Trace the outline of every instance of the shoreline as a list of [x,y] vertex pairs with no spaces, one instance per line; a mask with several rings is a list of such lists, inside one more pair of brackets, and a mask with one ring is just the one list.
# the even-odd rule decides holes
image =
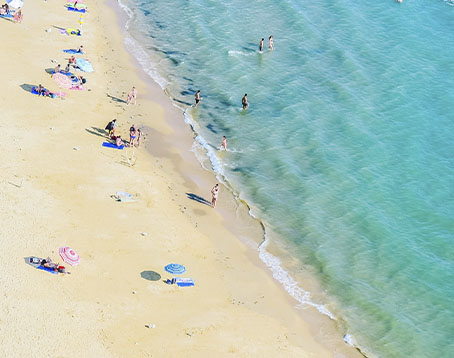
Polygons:
[[[166,121],[168,103],[151,101],[147,82],[131,73],[130,55],[124,50],[121,29],[109,30],[114,14],[103,4],[91,4],[84,25],[84,37],[79,39],[44,31],[48,26],[70,24],[78,19],[61,7],[31,3],[25,5],[26,17],[22,25],[0,24],[9,40],[3,45],[9,54],[1,59],[1,64],[11,69],[5,76],[6,87],[12,97],[1,101],[5,119],[15,119],[2,126],[11,143],[2,147],[3,173],[1,213],[5,221],[1,233],[4,303],[0,325],[1,347],[6,355],[17,356],[44,354],[51,356],[145,356],[204,356],[216,351],[222,356],[246,356],[253,354],[273,356],[332,356],[330,349],[314,340],[311,326],[297,316],[288,294],[277,284],[250,249],[225,228],[225,221],[220,214],[189,200],[184,193],[190,180],[203,180],[191,172],[188,179],[176,174],[178,150],[167,148],[165,139],[172,138],[173,129]],[[52,67],[51,59],[62,59],[61,49],[76,46],[82,41],[88,50],[86,57],[94,64],[95,73],[87,75],[87,91],[69,93],[65,100],[34,97],[19,87],[21,83],[41,82],[52,89],[57,88],[42,68]],[[160,143],[173,157],[149,155],[142,149],[121,152],[105,150],[100,147],[103,126],[114,117],[120,118],[119,132],[125,133],[132,122],[143,126],[149,115],[153,117],[152,132],[146,135],[150,146]],[[30,255],[51,255],[56,261],[58,247],[66,244],[76,249],[82,258],[82,264],[71,269],[72,275],[54,277],[32,269],[23,263],[23,257]],[[180,289],[162,284],[163,265],[174,261],[184,263],[197,284],[194,288]],[[139,105],[127,108],[113,98],[122,98],[133,82],[139,84]],[[116,203],[110,197],[118,189],[133,193],[136,203]],[[140,274],[150,270],[159,274],[160,280],[146,282]],[[339,351],[354,357],[354,352],[343,343]],[[145,328],[152,321],[156,329]],[[9,60],[13,57],[18,60],[12,65]]]
[[[334,349],[344,348],[358,352],[361,357],[374,357],[371,353],[356,344],[354,339],[347,331],[343,339],[340,324],[343,320],[336,317],[325,306],[330,303],[318,304],[302,297],[313,294],[313,290],[320,292],[322,291],[316,278],[307,272],[300,276],[300,280],[295,280],[278,256],[268,251],[267,247],[270,242],[267,238],[265,223],[251,212],[252,208],[247,201],[239,197],[231,186],[227,188],[224,182],[220,181],[227,191],[228,205],[217,206],[217,210],[223,218],[224,228],[236,236],[251,252],[250,259],[270,276],[288,296],[288,302],[299,316],[307,323],[314,326],[312,332],[315,337],[320,329],[330,332],[329,346]],[[151,154],[169,158],[176,164],[177,173],[186,179],[185,185],[190,185],[187,181],[192,181],[201,188],[208,187],[209,177],[216,177],[220,174],[206,168],[192,148],[197,133],[191,120],[186,120],[186,111],[193,111],[192,106],[184,109],[184,105],[175,103],[173,97],[166,89],[164,83],[159,83],[155,77],[147,73],[134,55],[128,52],[131,59],[137,71],[143,73],[146,77],[149,88],[155,96],[157,91],[164,95],[162,100],[169,102],[165,109],[171,113],[166,121],[177,134],[173,134],[176,140],[161,142],[159,146],[163,147],[168,145],[176,147],[179,152],[177,156],[160,150],[149,150]],[[132,11],[120,0],[108,0],[109,5],[114,11],[117,17],[117,24],[123,36],[129,36],[127,23],[132,20]],[[311,289],[307,290],[297,287],[297,293],[292,293],[287,286],[294,286],[303,283],[308,284]],[[246,230],[235,230],[231,228],[238,224],[234,220],[241,220],[241,225],[250,229],[254,226],[252,234]],[[191,163],[190,167],[181,162],[181,158]],[[310,318],[304,316],[308,309],[314,311],[309,314]],[[323,344],[327,337],[320,337],[319,342]],[[287,283],[281,280],[283,276],[291,280]],[[275,251],[282,252],[282,247],[274,247]],[[211,160],[207,157],[203,159],[211,165]],[[269,256],[271,260],[267,262],[263,256]],[[188,168],[192,175],[185,174]],[[128,47],[123,42],[126,52]],[[296,308],[303,305],[307,307]],[[290,255],[286,251],[284,255]],[[278,266],[273,268],[273,264]]]

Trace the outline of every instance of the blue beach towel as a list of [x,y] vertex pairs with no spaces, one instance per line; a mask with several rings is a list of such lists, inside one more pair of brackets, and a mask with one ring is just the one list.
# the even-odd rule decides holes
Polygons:
[[118,147],[116,144],[108,142],[104,142],[103,141],[102,146],[115,149],[123,150],[124,146],[125,145],[122,145]]
[[1,15],[0,16],[0,17],[9,18],[13,18],[15,17],[11,14],[3,14]]
[[176,278],[175,283],[180,287],[185,287],[194,286],[195,284],[193,279],[191,278]]
[[49,272],[53,274],[58,274],[58,271],[54,271],[54,269],[45,267],[40,265],[40,266],[35,267],[37,268],[37,269]]
[[71,54],[81,54],[81,52],[77,50],[73,49],[64,49],[63,52]]
[[85,13],[86,11],[86,9],[80,9],[72,7],[67,7],[67,10],[70,11]]

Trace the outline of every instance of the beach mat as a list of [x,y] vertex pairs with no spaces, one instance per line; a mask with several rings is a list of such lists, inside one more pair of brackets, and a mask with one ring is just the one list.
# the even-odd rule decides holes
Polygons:
[[58,271],[53,270],[55,269],[45,267],[40,265],[40,266],[35,267],[40,270],[46,271],[53,274],[58,274]]
[[82,8],[81,9],[72,7],[67,7],[68,12],[69,11],[73,11],[76,12],[85,13],[86,11],[86,9]]
[[68,34],[69,35],[77,36],[81,36],[81,32],[77,29],[71,28],[66,28],[64,33]]
[[194,280],[191,278],[176,278],[175,283],[180,287],[184,287],[195,286]]
[[83,53],[79,51],[74,49],[64,49],[63,52],[70,54],[81,54]]
[[103,141],[102,146],[110,148],[122,150],[124,149],[124,145],[122,145],[118,147],[116,144],[108,142],[104,142]]

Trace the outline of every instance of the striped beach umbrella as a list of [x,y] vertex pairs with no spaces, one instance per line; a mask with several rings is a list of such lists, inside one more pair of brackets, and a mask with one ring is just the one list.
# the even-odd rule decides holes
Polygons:
[[171,263],[173,264],[169,264],[164,267],[165,271],[169,272],[171,274],[175,275],[179,275],[185,272],[186,270],[185,266],[178,264]]
[[53,73],[52,79],[56,82],[59,87],[69,89],[73,87],[73,84],[71,78],[61,73],[55,73],[54,75]]
[[79,256],[72,248],[68,247],[62,247],[59,249],[59,253],[62,259],[69,264],[73,266],[79,264],[80,262],[80,258]]

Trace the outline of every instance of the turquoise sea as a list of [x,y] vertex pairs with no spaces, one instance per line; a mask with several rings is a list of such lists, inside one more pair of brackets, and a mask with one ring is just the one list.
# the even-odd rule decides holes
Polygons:
[[[258,253],[292,296],[341,322],[346,341],[359,347],[370,356],[394,358],[452,358],[454,352],[454,2],[441,0],[363,1],[334,0],[319,2],[296,0],[217,1],[211,0],[121,0],[120,4],[128,14],[126,46],[137,58],[146,72],[168,91],[176,106],[182,109],[182,119],[193,127],[195,134],[194,153],[205,163],[240,197],[251,205],[251,214],[263,220],[268,235]],[[325,296],[313,295],[294,279],[291,271],[285,271],[285,258],[270,256],[265,247],[274,240],[298,263],[293,268],[307,270],[319,281]],[[250,104],[248,111],[241,111],[241,98],[247,92]],[[203,99],[196,109],[190,107],[199,88]],[[228,152],[218,151],[223,135],[227,136]],[[275,49],[268,51],[268,37],[273,34]],[[259,40],[264,37],[266,51],[258,53]]]

